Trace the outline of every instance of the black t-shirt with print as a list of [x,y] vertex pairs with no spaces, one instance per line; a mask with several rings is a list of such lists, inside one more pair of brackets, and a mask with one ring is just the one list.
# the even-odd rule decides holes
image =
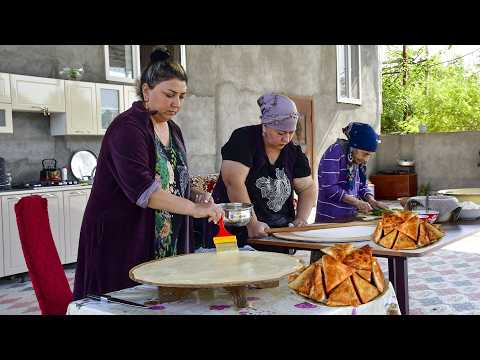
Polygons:
[[[258,220],[266,223],[271,227],[287,226],[296,217],[293,205],[293,179],[306,177],[311,175],[311,170],[307,159],[300,146],[291,142],[283,148],[278,158],[272,166],[269,161],[265,151],[261,125],[241,127],[235,130],[228,141],[221,150],[223,160],[230,160],[239,162],[250,168],[246,181],[246,187],[250,198],[253,204]],[[214,202],[230,202],[221,175],[213,193]]]

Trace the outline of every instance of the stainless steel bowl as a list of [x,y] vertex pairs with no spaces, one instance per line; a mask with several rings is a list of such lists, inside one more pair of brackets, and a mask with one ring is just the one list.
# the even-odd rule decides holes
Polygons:
[[411,167],[415,165],[415,161],[413,160],[397,160],[397,164],[400,166]]
[[252,216],[253,208],[253,204],[243,203],[224,203],[218,204],[224,211],[225,215],[224,220],[224,225],[237,226],[243,226],[247,225],[250,221]]

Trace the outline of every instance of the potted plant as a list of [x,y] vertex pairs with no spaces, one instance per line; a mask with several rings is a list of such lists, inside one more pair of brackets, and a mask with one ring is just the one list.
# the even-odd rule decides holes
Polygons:
[[73,67],[65,67],[59,72],[61,76],[62,76],[66,79],[71,80],[80,80],[82,76],[84,71],[82,67],[75,68]]

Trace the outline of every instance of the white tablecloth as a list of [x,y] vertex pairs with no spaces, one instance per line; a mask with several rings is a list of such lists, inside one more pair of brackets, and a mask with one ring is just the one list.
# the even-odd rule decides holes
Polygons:
[[[287,279],[281,279],[279,287],[264,289],[247,289],[248,307],[239,309],[235,307],[230,293],[223,289],[203,289],[194,291],[181,300],[173,302],[159,304],[144,308],[108,302],[101,302],[89,299],[83,299],[71,303],[66,311],[68,315],[206,315],[293,315],[375,315],[400,314],[397,300],[391,283],[384,294],[371,302],[355,307],[329,307],[312,301],[297,294],[287,287]],[[108,294],[108,295],[142,304],[147,301],[155,300],[157,295],[157,287],[148,285],[141,285]]]

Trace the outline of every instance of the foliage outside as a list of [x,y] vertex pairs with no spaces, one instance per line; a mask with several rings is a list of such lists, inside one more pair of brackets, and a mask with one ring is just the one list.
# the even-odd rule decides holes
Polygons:
[[425,46],[416,50],[407,47],[407,55],[405,59],[402,52],[402,46],[387,46],[387,59],[383,62],[382,73],[382,83],[383,111],[381,121],[382,133],[390,134],[395,133],[418,133],[420,124],[426,125],[427,132],[480,131],[480,69],[464,70],[462,57],[447,63],[442,63],[439,55],[428,56]]

